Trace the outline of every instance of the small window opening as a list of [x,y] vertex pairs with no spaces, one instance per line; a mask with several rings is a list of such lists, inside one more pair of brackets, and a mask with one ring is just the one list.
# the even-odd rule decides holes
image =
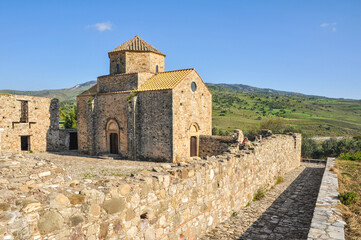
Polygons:
[[117,70],[116,68],[116,73],[119,73],[120,72],[119,68],[119,64],[116,65]]
[[24,151],[30,151],[30,136],[21,136],[21,150]]
[[28,101],[23,100],[19,101],[21,102],[21,111],[20,122],[23,123],[27,123],[28,121]]
[[194,82],[192,82],[191,85],[191,89],[194,93],[197,89],[197,84]]
[[158,65],[156,65],[156,73],[160,72],[159,71]]

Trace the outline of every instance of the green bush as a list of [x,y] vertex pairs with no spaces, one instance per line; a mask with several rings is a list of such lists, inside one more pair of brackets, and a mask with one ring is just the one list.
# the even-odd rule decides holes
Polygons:
[[279,118],[270,118],[262,121],[260,125],[260,129],[265,129],[270,130],[274,133],[283,133],[285,126],[284,119],[277,117]]
[[348,152],[344,153],[341,153],[339,157],[340,159],[345,160],[361,160],[361,151],[358,152],[353,154],[352,154]]
[[341,202],[345,205],[350,205],[356,203],[358,201],[356,193],[352,191],[348,192],[346,192],[342,194],[339,194],[338,197]]

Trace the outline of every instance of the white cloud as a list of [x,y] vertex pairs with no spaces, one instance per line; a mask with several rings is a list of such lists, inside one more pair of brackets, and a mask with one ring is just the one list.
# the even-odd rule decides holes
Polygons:
[[94,28],[99,31],[102,32],[108,30],[112,30],[112,24],[109,22],[105,22],[101,23],[97,23],[93,25],[88,25],[87,28]]
[[323,28],[331,29],[332,32],[336,32],[336,24],[338,23],[323,23],[319,26]]

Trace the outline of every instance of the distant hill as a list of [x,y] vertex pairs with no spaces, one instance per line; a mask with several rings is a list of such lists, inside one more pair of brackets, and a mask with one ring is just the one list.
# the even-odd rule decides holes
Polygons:
[[60,102],[65,101],[69,101],[76,100],[76,96],[96,84],[96,81],[90,81],[85,83],[76,85],[76,86],[70,88],[58,89],[45,90],[35,91],[28,91],[6,90],[0,90],[0,93],[14,94],[21,95],[37,96],[42,97],[49,97],[58,98]]
[[223,87],[227,89],[235,90],[240,91],[246,93],[260,93],[273,94],[283,96],[303,96],[322,97],[320,96],[308,95],[300,93],[294,92],[284,91],[276,90],[268,88],[261,88],[253,87],[248,85],[238,84],[229,84],[221,83],[219,84],[207,83],[207,86],[210,87]]
[[[286,127],[291,131],[301,131],[311,136],[333,136],[360,135],[361,131],[361,100],[336,99],[277,90],[265,88],[260,88],[239,84],[214,84],[208,83],[207,85],[212,93],[213,97],[213,126],[216,131],[230,132],[234,129],[241,129],[247,132],[260,125],[263,120],[275,117],[279,117],[284,119]],[[75,105],[76,96],[96,84],[96,81],[91,81],[69,88],[53,90],[29,91],[0,90],[0,93],[5,93],[38,96],[55,97],[59,99],[61,103],[61,110],[68,113]]]

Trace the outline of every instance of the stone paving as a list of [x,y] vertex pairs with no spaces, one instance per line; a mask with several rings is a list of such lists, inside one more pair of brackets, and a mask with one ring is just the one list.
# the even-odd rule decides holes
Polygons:
[[323,164],[309,163],[302,163],[302,165],[284,176],[284,182],[277,185],[266,193],[266,197],[259,201],[254,202],[249,206],[236,213],[225,222],[221,224],[201,238],[202,240],[211,239],[271,239],[306,239],[309,231],[315,205],[325,166]]

